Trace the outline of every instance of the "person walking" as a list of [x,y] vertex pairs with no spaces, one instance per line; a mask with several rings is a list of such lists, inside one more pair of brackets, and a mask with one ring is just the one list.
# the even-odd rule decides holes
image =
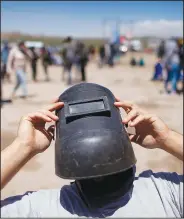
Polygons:
[[105,65],[105,49],[104,45],[101,45],[99,49],[99,55],[100,59],[99,62],[99,66],[100,68],[103,67],[104,63]]
[[109,63],[108,63],[110,67],[113,67],[114,65],[115,51],[115,45],[116,44],[112,43],[110,45],[110,52]]
[[166,41],[162,40],[159,45],[157,51],[157,55],[158,59],[161,59],[162,61],[163,56],[164,58],[165,52],[165,42]]
[[[166,69],[167,73],[167,77],[164,85],[166,93],[173,93],[173,94],[177,93],[177,84],[179,79],[180,69],[180,64],[179,49],[177,43],[174,39],[170,39],[165,42],[165,54],[163,58],[164,66]],[[168,85],[171,84],[171,89],[168,89]]]
[[110,43],[107,41],[106,41],[104,46],[105,52],[105,60],[108,65],[109,63],[109,62],[111,54],[111,50]]
[[30,49],[32,53],[31,65],[32,73],[32,80],[35,82],[37,82],[37,62],[39,58],[35,50],[35,47],[31,47]]
[[76,48],[76,44],[72,38],[71,37],[67,37],[64,42],[63,50],[62,53],[64,64],[64,70],[63,74],[66,73],[68,74],[67,84],[70,85],[72,84],[72,68],[75,61]]
[[41,51],[41,55],[43,70],[44,68],[45,78],[46,76],[45,81],[50,81],[50,79],[48,71],[48,67],[51,63],[51,59],[50,55],[48,51],[44,46]]
[[178,42],[179,50],[180,65],[180,68],[179,81],[182,81],[182,86],[180,90],[177,91],[180,93],[182,93],[184,88],[183,78],[184,80],[183,74],[184,70],[183,72],[184,68],[184,55],[183,57],[184,51],[183,40],[182,40]]
[[86,82],[86,67],[88,60],[88,53],[87,49],[84,44],[85,43],[80,43],[79,56],[79,62],[81,74],[81,81]]
[[8,42],[5,41],[3,47],[3,48],[1,52],[1,60],[2,64],[1,69],[1,80],[3,80],[8,79],[6,80],[10,83],[11,82],[10,77],[10,75],[7,71],[7,63],[10,49],[9,48]]
[[28,94],[27,90],[26,77],[26,64],[28,60],[31,61],[32,57],[32,55],[30,51],[26,48],[24,42],[22,41],[18,43],[18,48],[17,46],[11,49],[8,59],[7,66],[7,71],[10,73],[15,73],[16,75],[16,84],[13,90],[11,98],[13,100],[15,97],[16,92],[19,87],[22,87],[22,97],[25,98],[26,98]]
[[75,74],[77,80],[81,75],[81,43],[78,39],[75,44],[75,53],[74,58]]

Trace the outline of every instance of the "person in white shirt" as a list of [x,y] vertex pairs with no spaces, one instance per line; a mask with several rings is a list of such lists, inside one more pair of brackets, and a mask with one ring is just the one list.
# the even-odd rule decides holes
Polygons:
[[[183,176],[176,173],[168,173],[164,172],[154,173],[150,170],[145,171],[135,178],[136,166],[122,173],[89,180],[76,180],[71,184],[58,189],[44,190],[40,190],[36,192],[28,192],[23,195],[11,197],[1,201],[1,217],[58,217],[62,218],[77,217],[103,218],[108,217],[147,217],[183,217]],[[1,152],[1,190],[23,166],[28,161],[39,153],[44,152],[49,146],[53,138],[54,132],[54,127],[53,125],[46,129],[44,124],[57,121],[60,119],[52,112],[63,107],[65,103],[56,101],[49,107],[27,115],[22,118],[19,125],[17,137],[13,143]],[[158,149],[166,151],[182,161],[183,159],[183,135],[179,134],[172,130],[160,119],[155,115],[150,114],[140,108],[131,102],[118,100],[113,104],[117,107],[121,107],[127,112],[127,116],[123,119],[123,123],[135,128],[136,133],[129,135],[130,140],[147,149]]]
[[22,89],[22,97],[25,98],[26,98],[28,93],[27,93],[26,74],[25,69],[27,60],[31,60],[32,59],[32,55],[30,51],[26,48],[24,42],[22,41],[20,42],[19,42],[18,46],[12,48],[9,54],[8,58],[7,67],[7,71],[11,74],[15,73],[16,75],[16,84],[13,90],[11,99],[13,100],[15,96],[17,90],[21,85]]

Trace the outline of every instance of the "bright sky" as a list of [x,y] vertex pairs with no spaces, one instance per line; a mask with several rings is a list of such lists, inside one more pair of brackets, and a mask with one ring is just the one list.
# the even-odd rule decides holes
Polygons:
[[[74,2],[70,1],[66,2],[52,1],[1,1],[1,32],[18,31],[33,34],[40,34],[62,36],[71,35],[77,37],[102,37],[104,33],[107,34],[114,29],[115,24],[113,21],[109,22],[109,27],[106,26],[105,33],[102,27],[103,19],[110,19],[108,20],[119,19],[122,21],[121,26],[121,32],[124,33],[131,30],[134,35],[139,36],[182,36],[183,28],[183,2],[181,1],[127,1],[95,1],[97,2],[77,1]],[[131,20],[131,25],[129,24]]]

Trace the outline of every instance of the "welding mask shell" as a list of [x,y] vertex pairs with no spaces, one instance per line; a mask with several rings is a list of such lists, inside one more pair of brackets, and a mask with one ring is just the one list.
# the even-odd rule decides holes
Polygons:
[[129,169],[135,165],[136,161],[132,146],[127,133],[123,124],[119,109],[114,106],[115,98],[110,90],[97,84],[89,83],[83,83],[72,86],[60,95],[59,100],[65,103],[62,109],[56,111],[56,115],[60,118],[56,124],[55,160],[55,171],[57,176],[66,179],[86,179],[114,174]]

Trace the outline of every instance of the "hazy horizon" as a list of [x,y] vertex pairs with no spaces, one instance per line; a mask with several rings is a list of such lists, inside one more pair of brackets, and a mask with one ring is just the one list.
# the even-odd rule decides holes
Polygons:
[[[1,32],[19,32],[32,35],[42,35],[60,37],[71,35],[76,37],[99,38],[110,36],[115,29],[115,20],[119,19],[121,22],[120,28],[121,34],[129,34],[138,37],[147,36],[160,37],[183,36],[183,2],[175,1],[146,1],[142,2],[140,1],[132,2],[134,1],[126,2],[127,1],[118,2],[114,1],[110,2],[103,2],[99,1],[93,2],[76,2],[62,2],[48,1],[42,2],[38,1],[30,2],[18,1],[14,2],[9,1],[5,2],[1,1]],[[110,20],[106,23],[109,25],[104,26],[104,21]]]

